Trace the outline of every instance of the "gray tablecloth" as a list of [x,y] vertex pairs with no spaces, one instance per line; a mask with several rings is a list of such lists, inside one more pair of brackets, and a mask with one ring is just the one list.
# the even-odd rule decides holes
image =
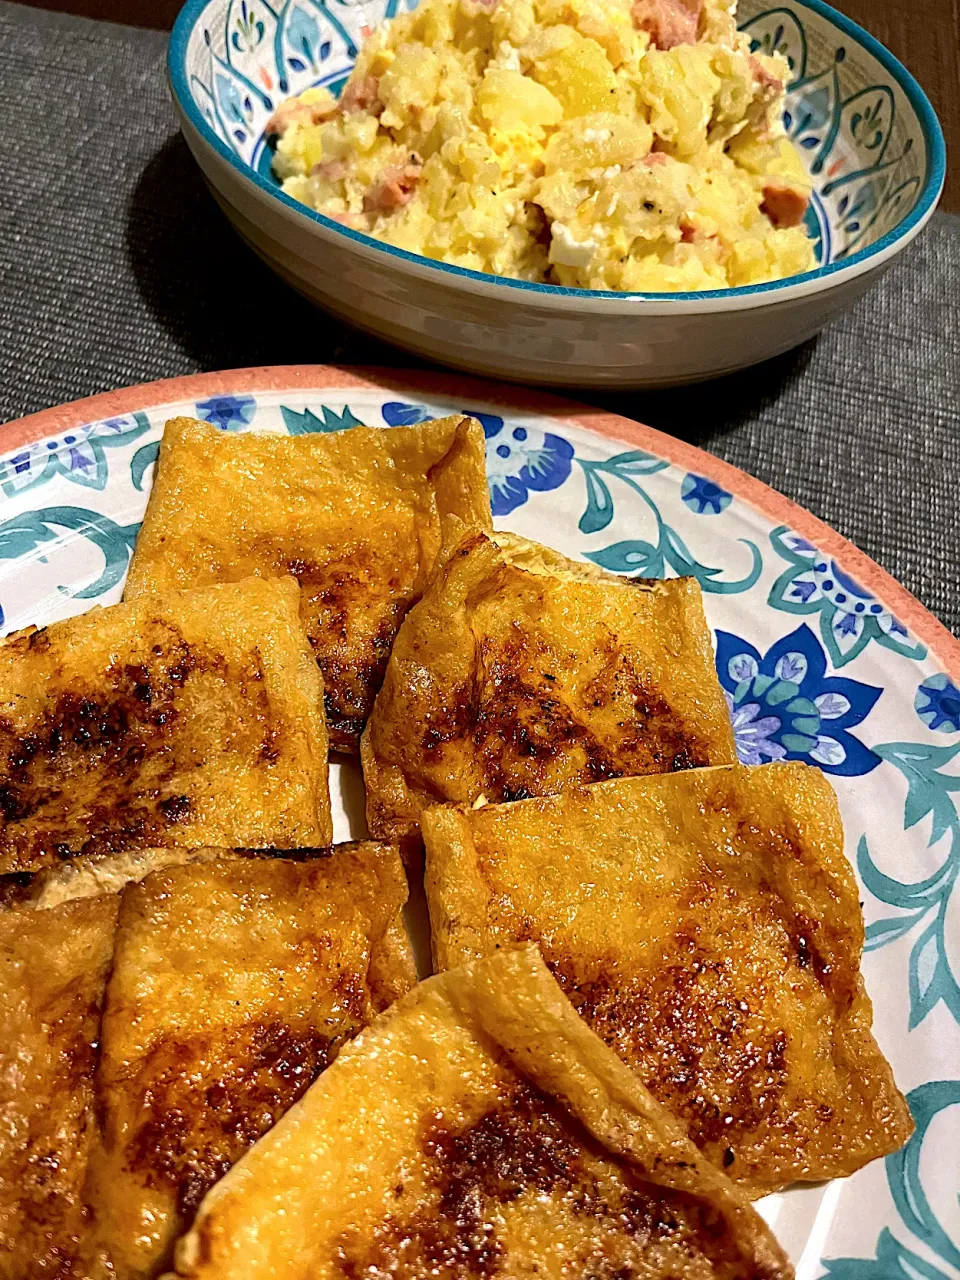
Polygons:
[[[5,122],[4,187],[0,212],[0,421],[102,390],[201,370],[296,362],[414,365],[415,359],[347,329],[289,292],[241,245],[213,204],[176,129],[164,77],[164,35],[47,14],[0,0],[0,117]],[[673,392],[582,397],[692,441],[768,482],[840,530],[899,579],[960,635],[958,496],[960,492],[960,218],[941,215],[857,309],[811,344],[766,366],[705,386]]]

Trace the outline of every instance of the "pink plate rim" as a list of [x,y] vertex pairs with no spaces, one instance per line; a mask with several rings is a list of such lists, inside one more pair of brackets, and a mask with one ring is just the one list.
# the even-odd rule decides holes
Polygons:
[[785,524],[836,560],[927,645],[953,679],[960,678],[960,641],[888,573],[848,540],[803,508],[756,478],[700,449],[633,420],[542,391],[509,386],[458,374],[359,366],[297,365],[260,367],[197,374],[144,383],[67,403],[0,425],[0,454],[86,424],[173,402],[248,392],[312,390],[330,387],[364,390],[388,389],[407,394],[448,397],[463,401],[472,400],[539,413],[639,447],[715,482],[777,524]]

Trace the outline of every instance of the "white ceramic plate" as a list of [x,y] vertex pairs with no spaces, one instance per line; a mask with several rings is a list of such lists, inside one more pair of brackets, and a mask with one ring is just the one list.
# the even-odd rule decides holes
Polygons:
[[[299,433],[340,430],[359,422],[385,428],[455,411],[473,411],[484,424],[492,500],[498,524],[614,570],[660,576],[691,573],[700,580],[741,755],[749,763],[791,757],[820,765],[839,793],[850,856],[860,876],[868,940],[863,972],[875,1005],[877,1037],[910,1103],[918,1130],[904,1151],[845,1180],[768,1197],[760,1207],[797,1266],[798,1280],[957,1280],[960,1271],[960,890],[955,889],[960,863],[960,646],[917,602],[850,544],[775,492],[704,453],[635,423],[547,397],[457,378],[301,367],[212,374],[144,386],[69,405],[0,428],[0,600],[5,630],[52,621],[118,599],[146,501],[163,423],[175,414],[197,415],[225,429]],[[362,835],[362,792],[354,768],[333,766],[336,839]]]

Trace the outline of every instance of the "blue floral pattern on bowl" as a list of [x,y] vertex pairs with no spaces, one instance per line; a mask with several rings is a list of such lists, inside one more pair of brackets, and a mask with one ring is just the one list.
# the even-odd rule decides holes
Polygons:
[[[902,67],[895,74],[870,39],[818,0],[799,0],[786,6],[766,7],[760,0],[741,0],[740,22],[754,49],[785,54],[791,69],[784,124],[806,161],[815,189],[808,223],[821,264],[837,263],[873,244],[910,217],[924,191],[930,171],[940,168],[940,140],[935,121],[922,119],[930,109]],[[287,0],[276,6],[264,0],[193,0],[180,22],[189,23],[182,66],[172,67],[177,93],[188,94],[206,125],[241,163],[272,183],[265,124],[279,100],[321,84],[338,93],[352,68],[362,39],[381,21],[398,13],[399,0]]]
[[[949,1118],[960,1099],[960,864],[960,683],[860,581],[843,558],[822,556],[815,544],[751,506],[734,483],[713,481],[708,458],[698,470],[672,464],[656,452],[597,435],[571,419],[448,396],[403,400],[384,388],[311,390],[301,382],[286,392],[217,394],[79,426],[0,457],[0,605],[10,630],[118,599],[143,514],[164,421],[175,415],[201,416],[223,430],[264,430],[297,436],[342,431],[358,425],[397,427],[456,412],[470,412],[483,424],[491,496],[499,523],[624,575],[686,575],[699,580],[741,761],[753,764],[797,759],[824,770],[835,783],[859,881],[866,922],[865,978],[874,998],[878,1032],[898,1074],[908,1081],[917,1131],[906,1148],[886,1161],[887,1190],[879,1194],[874,1170],[832,1186],[832,1208],[817,1190],[785,1196],[777,1217],[795,1239],[818,1240],[819,1274],[849,1280],[953,1280],[960,1268],[960,1232],[947,1211],[960,1187]],[[275,31],[255,0],[232,10],[246,25],[231,30],[240,45],[274,38]]]
[[904,104],[896,86],[877,75],[874,83],[862,83],[865,67],[848,68],[849,43],[836,43],[831,51],[823,43],[821,29],[795,6],[766,9],[742,24],[754,50],[785,55],[792,72],[784,121],[786,132],[805,157],[816,188],[821,261],[838,261],[883,235],[911,209],[923,186],[926,163],[924,149],[911,129],[900,127]]

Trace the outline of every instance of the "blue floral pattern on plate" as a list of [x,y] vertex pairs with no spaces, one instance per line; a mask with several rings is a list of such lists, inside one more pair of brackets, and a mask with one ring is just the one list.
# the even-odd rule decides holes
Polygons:
[[909,1028],[916,1028],[942,1000],[955,1020],[960,1024],[960,966],[951,957],[951,942],[955,948],[958,940],[949,933],[947,922],[960,869],[960,822],[954,797],[960,789],[960,779],[949,769],[960,752],[960,743],[945,747],[910,741],[879,744],[875,751],[901,773],[907,784],[902,823],[905,832],[929,822],[928,849],[938,852],[946,842],[946,852],[938,855],[935,870],[917,881],[906,874],[904,879],[890,877],[877,866],[866,835],[859,841],[857,866],[862,883],[877,901],[898,911],[870,922],[866,930],[867,949],[876,949],[913,935],[915,940],[909,958]]
[[134,414],[127,417],[113,418],[66,432],[62,437],[25,446],[0,462],[0,487],[9,498],[59,476],[74,484],[97,490],[105,489],[108,476],[107,449],[122,448],[146,433],[151,428],[144,414]]
[[72,598],[83,600],[93,599],[115,588],[125,576],[140,527],[140,521],[122,527],[106,516],[85,508],[58,506],[24,512],[0,523],[0,560],[43,560],[63,536],[56,529],[62,529],[86,539],[101,551],[104,561],[103,569],[93,581],[81,587],[71,587],[65,583],[59,585],[59,590]]
[[690,473],[684,479],[681,486],[681,499],[690,509],[701,515],[718,515],[727,508],[732,500],[732,495],[709,479]]
[[804,624],[763,653],[747,641],[726,631],[717,631],[717,669],[731,713],[739,758],[743,763],[754,765],[787,759],[816,764],[826,773],[848,776],[864,775],[880,765],[880,758],[849,731],[867,718],[883,690],[851,679],[827,676],[827,657],[811,629]]
[[770,539],[775,551],[791,566],[778,577],[769,594],[769,603],[772,607],[797,614],[819,613],[822,638],[833,663],[838,667],[848,663],[873,641],[911,658],[922,658],[927,650],[912,638],[899,620],[834,561],[822,555],[813,544],[782,526],[772,531]]
[[[585,552],[586,557],[609,571],[656,578],[667,576],[669,570],[678,575],[695,577],[704,591],[716,594],[736,594],[750,589],[760,577],[762,557],[758,547],[747,539],[741,540],[751,553],[751,568],[742,578],[730,580],[720,579],[721,569],[709,566],[694,555],[676,528],[663,517],[660,507],[641,480],[664,471],[669,464],[641,450],[632,450],[601,461],[577,458],[586,483],[586,506],[578,526],[582,533],[593,534],[607,527],[613,518],[615,506],[609,481],[615,479],[632,490],[655,521],[656,541],[634,538],[614,543],[600,550]],[[689,501],[690,491],[684,496],[681,485],[681,499],[688,508],[699,511],[697,504]]]
[[[905,1150],[885,1163],[890,1197],[878,1197],[868,1174],[834,1186],[838,1202],[821,1250],[821,1267],[840,1280],[951,1280],[960,1267],[960,1239],[938,1207],[956,1199],[959,1178],[943,1116],[960,1102],[960,1082],[943,1078],[945,1063],[960,1061],[960,894],[960,685],[842,561],[820,556],[817,548],[712,480],[708,461],[695,473],[651,452],[593,434],[573,420],[443,397],[410,403],[385,390],[312,391],[302,386],[282,392],[218,395],[82,426],[0,456],[0,600],[9,628],[69,615],[87,604],[116,601],[136,538],[165,419],[183,414],[203,417],[225,431],[254,429],[299,435],[342,431],[358,424],[400,426],[455,412],[472,412],[484,427],[491,495],[498,522],[622,574],[694,576],[700,583],[741,760],[754,763],[793,758],[817,766],[834,778],[857,867],[867,927],[866,981],[873,990],[878,1030],[898,1072],[909,1074],[917,1133]],[[277,25],[258,0],[235,2],[237,44],[273,40]],[[785,1197],[777,1218],[799,1239],[825,1204],[811,1191]]]
[[[507,428],[501,416],[468,409],[461,409],[481,423],[486,441],[486,461],[493,516],[507,515],[525,503],[532,492],[546,492],[560,487],[570,475],[574,449],[564,437],[520,424]],[[383,420],[390,426],[413,425],[437,416],[424,406],[399,402],[389,402],[382,407]]]
[[251,423],[256,411],[256,399],[251,396],[236,396],[224,395],[215,397],[196,403],[196,416],[226,431],[238,430]]
[[916,1125],[916,1131],[903,1150],[888,1158],[886,1168],[889,1189],[903,1224],[944,1266],[933,1264],[898,1240],[888,1227],[880,1232],[874,1258],[839,1258],[825,1261],[825,1275],[836,1280],[952,1280],[960,1266],[960,1248],[950,1236],[931,1206],[920,1175],[921,1155],[932,1124],[949,1108],[960,1105],[960,1080],[948,1079],[928,1082],[911,1091],[906,1098]]
[[954,733],[960,730],[960,691],[945,673],[938,673],[919,684],[914,705],[920,718],[931,730],[944,733]]
[[364,425],[346,405],[340,413],[327,406],[321,406],[319,416],[307,407],[302,413],[282,404],[281,413],[288,433],[292,436],[320,433],[338,432],[353,426]]
[[523,425],[507,428],[501,419],[489,418],[483,423],[487,445],[487,468],[490,486],[492,511],[495,516],[507,515],[526,502],[532,492],[546,492],[560,487],[570,475],[574,449],[567,440],[557,434],[545,432]]

